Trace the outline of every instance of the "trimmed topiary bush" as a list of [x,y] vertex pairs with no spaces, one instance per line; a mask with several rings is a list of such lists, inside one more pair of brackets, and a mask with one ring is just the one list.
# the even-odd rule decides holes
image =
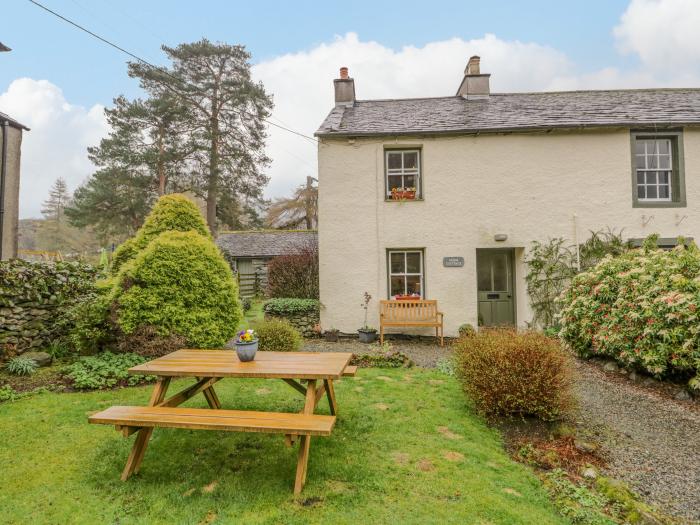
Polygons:
[[468,396],[473,400],[478,411],[485,415],[518,416],[534,416],[547,421],[562,418],[574,404],[571,389],[571,374],[567,356],[557,341],[537,332],[531,331],[520,331],[504,329],[482,329],[475,336],[461,339],[453,345],[455,360],[455,372]]
[[460,337],[471,337],[475,335],[476,335],[476,331],[474,327],[470,324],[466,323],[459,326],[458,331]]
[[293,327],[288,322],[280,320],[267,320],[259,323],[255,326],[255,330],[258,336],[259,342],[259,349],[262,351],[297,351],[301,347],[303,340],[301,334]]
[[141,328],[151,326],[162,336],[183,336],[188,345],[205,348],[221,347],[234,335],[241,316],[237,286],[229,266],[211,239],[195,231],[170,231],[161,234],[149,243],[147,247],[122,269],[112,295],[117,325],[127,335],[136,333]]
[[112,273],[117,274],[124,264],[136,257],[139,252],[146,248],[149,242],[162,233],[168,231],[179,231],[183,232],[194,231],[211,240],[211,235],[204,218],[194,203],[182,194],[170,194],[162,197],[158,200],[140,228],[134,237],[122,243],[115,252],[112,264]]
[[580,355],[586,357],[594,355],[611,357],[625,366],[634,366],[657,376],[672,375],[691,377],[690,386],[700,390],[700,250],[693,244],[686,248],[681,243],[673,250],[667,251],[656,249],[656,239],[652,237],[646,241],[643,249],[630,251],[617,257],[607,257],[592,269],[575,277],[570,287],[561,299],[562,304],[560,337]]

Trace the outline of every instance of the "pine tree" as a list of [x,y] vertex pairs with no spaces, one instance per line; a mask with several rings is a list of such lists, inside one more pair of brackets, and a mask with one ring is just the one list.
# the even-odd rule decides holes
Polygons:
[[308,230],[316,228],[318,224],[318,188],[312,185],[312,177],[307,177],[307,183],[298,187],[290,198],[280,198],[275,200],[268,209],[266,221],[269,226],[275,228],[304,228]]
[[[203,39],[197,42],[162,48],[173,64],[168,70],[154,68],[141,63],[129,63],[129,75],[139,79],[142,87],[154,97],[175,96],[185,108],[192,128],[189,137],[193,149],[191,179],[192,189],[207,200],[207,222],[212,233],[216,233],[217,219],[228,222],[243,222],[242,214],[255,210],[255,205],[263,203],[262,190],[269,179],[261,171],[270,162],[264,151],[266,134],[265,121],[272,109],[272,100],[262,85],[251,80],[250,57],[243,46],[216,43]],[[220,205],[228,200],[227,212],[235,216],[227,216]],[[237,206],[230,205],[235,199]]]
[[54,183],[49,191],[48,197],[42,204],[41,212],[44,217],[45,221],[43,228],[48,237],[53,239],[53,249],[58,249],[64,228],[67,222],[65,215],[65,209],[70,200],[70,195],[65,180],[59,177]]

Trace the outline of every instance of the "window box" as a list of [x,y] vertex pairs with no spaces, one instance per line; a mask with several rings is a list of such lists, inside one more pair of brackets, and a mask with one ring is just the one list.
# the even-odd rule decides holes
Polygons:
[[391,200],[416,200],[416,188],[391,188]]

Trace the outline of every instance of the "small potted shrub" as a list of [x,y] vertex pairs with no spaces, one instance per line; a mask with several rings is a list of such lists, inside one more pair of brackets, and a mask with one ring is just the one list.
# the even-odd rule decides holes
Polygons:
[[258,337],[254,330],[250,329],[246,330],[242,330],[236,335],[235,346],[238,357],[241,362],[248,362],[254,360],[258,347]]
[[476,335],[476,331],[473,326],[469,323],[465,323],[461,325],[460,325],[458,329],[459,335],[461,337],[472,337]]
[[325,331],[324,334],[325,340],[328,342],[338,342],[339,340],[339,330],[335,328],[331,328],[331,329]]
[[364,323],[363,327],[358,330],[359,340],[364,343],[371,343],[376,340],[376,336],[377,330],[371,327],[367,324],[368,310],[368,305],[372,298],[368,292],[364,292],[363,304],[361,305],[364,310]]

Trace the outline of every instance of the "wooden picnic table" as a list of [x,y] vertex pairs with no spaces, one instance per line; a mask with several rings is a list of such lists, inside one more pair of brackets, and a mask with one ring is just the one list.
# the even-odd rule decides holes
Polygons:
[[[352,353],[316,352],[258,352],[254,361],[241,363],[233,350],[215,350],[183,349],[131,368],[129,374],[157,375],[157,381],[147,407],[114,406],[89,417],[89,423],[112,424],[126,436],[138,433],[121,477],[124,481],[139,470],[154,427],[226,430],[231,431],[281,433],[285,435],[285,443],[290,447],[301,437],[300,441],[294,494],[301,493],[306,477],[311,435],[330,435],[338,410],[333,381],[356,372],[357,367],[349,366]],[[304,409],[298,414],[229,410],[223,409],[214,388],[215,383],[225,378],[254,378],[281,379],[305,397]],[[181,391],[165,398],[172,377],[194,377],[196,382]],[[178,408],[181,404],[199,393],[203,394],[210,409]],[[317,405],[325,395],[328,399],[331,416],[314,414]]]

